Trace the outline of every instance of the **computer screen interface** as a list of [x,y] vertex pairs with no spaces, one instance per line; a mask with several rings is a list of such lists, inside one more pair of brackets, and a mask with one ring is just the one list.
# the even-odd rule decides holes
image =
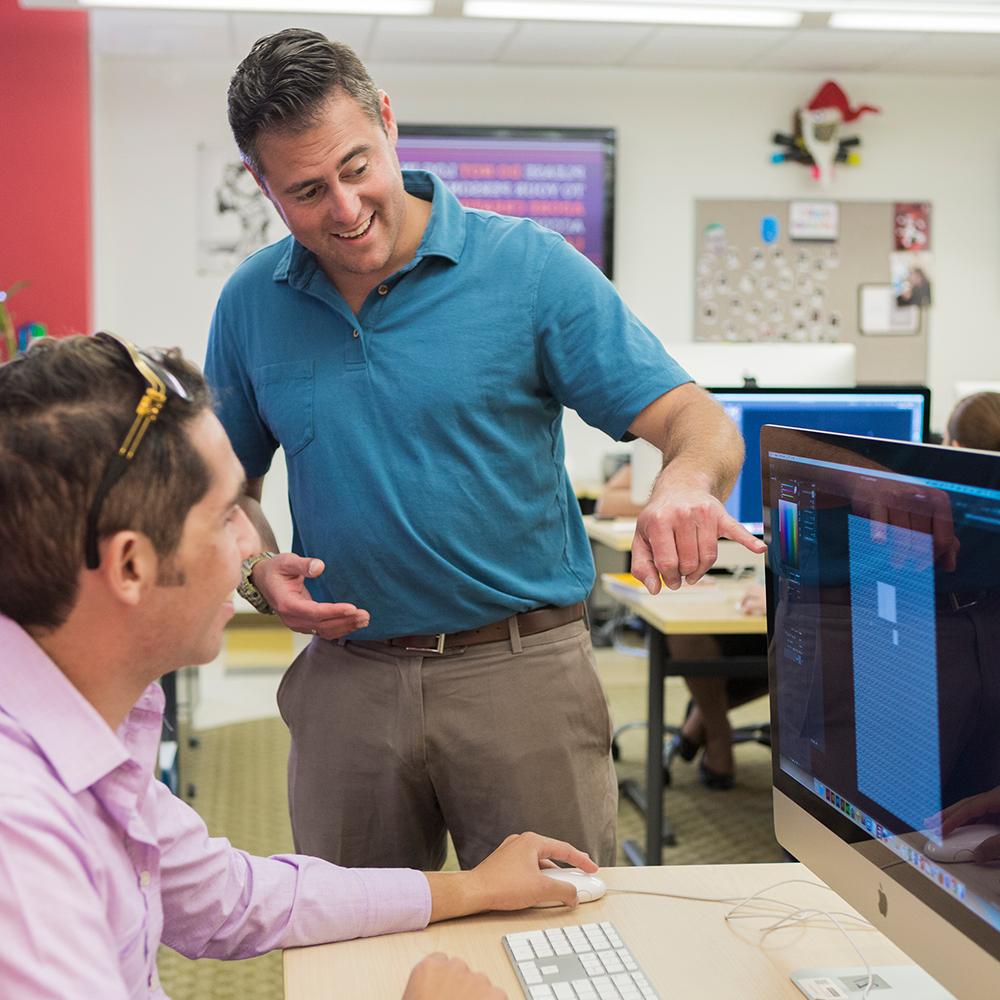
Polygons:
[[745,442],[745,463],[727,503],[729,513],[754,533],[762,534],[760,479],[760,429],[767,424],[796,427],[905,441],[920,442],[924,440],[928,413],[928,391],[923,387],[843,390],[825,389],[755,390],[751,391],[716,389],[710,390],[740,431]]
[[936,861],[934,847],[943,843],[942,818],[961,804],[996,804],[971,823],[1000,821],[1000,456],[767,427],[763,476],[768,552],[768,605],[775,785],[994,955],[1000,957],[1000,840],[988,851],[996,860]]

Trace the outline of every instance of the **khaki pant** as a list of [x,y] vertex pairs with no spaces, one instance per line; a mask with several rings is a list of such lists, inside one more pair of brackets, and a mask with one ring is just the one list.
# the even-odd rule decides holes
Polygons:
[[522,638],[513,626],[510,641],[485,644],[442,655],[413,653],[378,642],[332,642],[315,638],[287,670],[278,692],[278,707],[293,737],[287,775],[295,850],[347,866],[439,869],[446,858],[446,831],[450,831],[463,869],[476,865],[511,834],[529,830],[573,843],[602,865],[614,864],[618,790],[610,754],[611,725],[607,705],[595,669],[587,626],[581,621]]

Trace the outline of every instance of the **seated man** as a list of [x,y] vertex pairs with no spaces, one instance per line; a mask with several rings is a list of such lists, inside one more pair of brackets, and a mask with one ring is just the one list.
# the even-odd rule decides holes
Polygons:
[[[199,374],[175,352],[155,359],[106,334],[41,343],[0,369],[0,913],[0,990],[5,998],[163,996],[154,962],[161,941],[190,957],[241,958],[280,948],[420,928],[429,922],[489,909],[516,909],[555,897],[576,903],[574,887],[544,879],[539,870],[555,858],[594,872],[594,862],[568,844],[527,833],[511,837],[473,871],[454,873],[342,868],[304,856],[252,857],[211,836],[199,816],[152,777],[162,724],[163,695],[155,679],[182,666],[210,661],[218,654],[242,560],[261,546],[239,503],[245,480]],[[503,995],[456,960],[433,955],[413,970],[406,998],[495,998]]]

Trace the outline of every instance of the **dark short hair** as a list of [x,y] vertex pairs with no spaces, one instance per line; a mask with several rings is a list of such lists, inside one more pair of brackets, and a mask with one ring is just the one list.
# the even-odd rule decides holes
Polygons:
[[957,403],[948,420],[947,429],[949,439],[956,441],[963,447],[991,451],[1000,451],[1000,393],[984,391],[967,396]]
[[[54,628],[64,622],[75,602],[84,555],[87,514],[104,471],[132,423],[144,381],[122,348],[109,339],[74,336],[39,340],[29,351],[0,367],[0,612],[24,627]],[[210,394],[200,373],[175,350],[163,354],[161,364],[179,379],[190,398],[186,401],[172,395],[146,434],[127,471],[106,495],[98,523],[98,538],[129,528],[147,535],[161,560],[161,582],[171,583],[169,562],[177,547],[188,512],[207,493],[212,477],[189,435],[189,423],[210,406]]]
[[372,120],[382,125],[379,94],[363,63],[348,45],[331,41],[319,32],[298,28],[289,28],[257,40],[232,77],[228,92],[228,119],[237,145],[245,162],[261,177],[262,171],[257,141],[263,131],[297,133],[316,124],[328,100],[340,90],[350,96]]

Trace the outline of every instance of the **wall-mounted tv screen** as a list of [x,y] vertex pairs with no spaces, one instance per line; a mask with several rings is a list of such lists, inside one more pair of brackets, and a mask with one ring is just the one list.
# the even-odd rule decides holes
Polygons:
[[607,275],[612,278],[615,134],[613,129],[555,128],[527,127],[521,128],[400,125],[397,151],[403,169],[426,169],[438,175],[465,206],[531,219],[561,234]]

